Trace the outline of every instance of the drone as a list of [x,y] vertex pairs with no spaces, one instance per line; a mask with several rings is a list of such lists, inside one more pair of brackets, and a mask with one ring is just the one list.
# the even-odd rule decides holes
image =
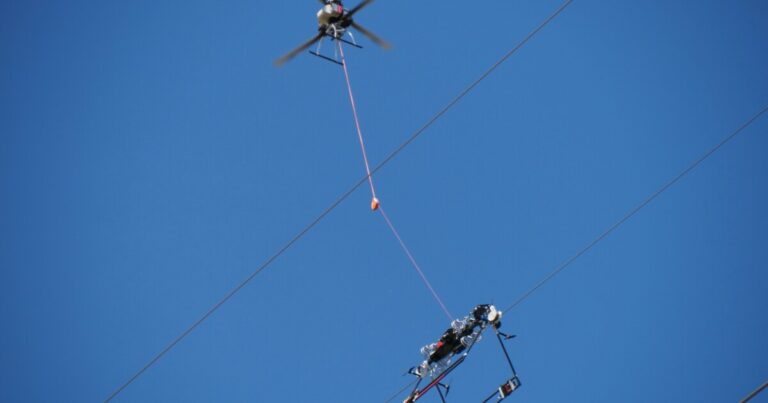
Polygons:
[[[319,0],[324,6],[317,12],[318,28],[318,33],[308,41],[276,60],[274,65],[281,66],[305,50],[319,42],[317,51],[310,51],[311,54],[335,63],[340,64],[336,59],[320,54],[320,46],[324,37],[329,37],[333,41],[337,41],[342,42],[357,48],[362,48],[362,46],[358,45],[349,29],[353,28],[365,36],[378,45],[386,49],[391,48],[390,44],[356,22],[352,18],[355,14],[365,7],[371,4],[374,0],[364,0],[356,6],[350,9],[345,9],[341,0]],[[348,34],[351,40],[345,39],[345,34]]]
[[[443,383],[444,379],[465,361],[475,344],[481,339],[484,332],[489,329],[493,329],[511,370],[512,377],[508,379],[481,403],[487,403],[493,400],[497,402],[504,400],[522,385],[503,341],[516,337],[500,332],[502,312],[497,310],[495,306],[488,304],[475,306],[470,315],[464,318],[452,321],[451,326],[441,337],[437,342],[422,347],[421,352],[425,359],[420,365],[409,369],[407,373],[416,376],[418,380],[412,391],[402,403],[414,403],[432,389],[436,389],[442,402],[446,403],[446,398],[451,387]],[[424,379],[431,379],[426,386],[419,388]]]

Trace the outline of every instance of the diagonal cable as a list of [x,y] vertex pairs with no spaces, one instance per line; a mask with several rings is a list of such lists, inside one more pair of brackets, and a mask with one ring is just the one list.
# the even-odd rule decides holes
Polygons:
[[696,168],[753,123],[768,110],[768,106],[753,116],[687,167],[685,169],[654,192],[638,205],[632,209],[619,220],[608,228],[592,241],[564,262],[551,272],[538,283],[527,291],[506,309],[505,312],[511,310],[521,303],[536,291],[568,267],[576,260],[586,253],[648,205]]
[[764,383],[746,397],[739,402],[742,403],[746,403],[748,402],[758,395],[764,390],[768,387],[768,381]]
[[116,389],[105,399],[103,403],[109,403],[171,350],[257,276],[329,214],[361,186],[368,181],[368,178],[380,170],[427,130],[431,126],[515,53],[571,4],[574,0],[566,0],[556,11],[526,36],[520,42],[504,55],[479,77],[422,126],[371,170],[370,174],[358,180],[350,189],[345,192],[319,215],[264,262],[251,274],[223,297],[220,301],[213,305],[205,314],[171,342],[125,382]]
[[418,380],[413,380],[408,384],[402,387],[399,391],[395,393],[388,399],[383,403],[389,403],[396,399],[400,395],[415,384]]

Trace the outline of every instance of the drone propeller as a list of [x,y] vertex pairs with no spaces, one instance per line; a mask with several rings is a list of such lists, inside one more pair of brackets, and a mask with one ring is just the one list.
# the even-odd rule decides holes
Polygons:
[[351,26],[361,33],[367,37],[372,41],[383,48],[388,49],[392,47],[389,43],[385,41],[370,31],[355,22],[351,22]]
[[350,18],[356,13],[374,1],[375,0],[364,0],[356,6],[349,10],[347,14],[346,15],[347,18]]
[[274,64],[277,66],[281,66],[288,61],[293,58],[301,52],[307,49],[311,46],[318,41],[322,39],[325,34],[321,32],[311,39],[275,61]]

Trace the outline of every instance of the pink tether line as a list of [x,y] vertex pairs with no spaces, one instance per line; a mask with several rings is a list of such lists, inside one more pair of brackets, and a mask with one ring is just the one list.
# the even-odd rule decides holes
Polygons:
[[338,41],[338,47],[340,54],[350,100],[354,118],[359,141],[365,165],[368,180],[373,198],[371,208],[375,211],[378,207],[378,202],[368,160],[363,138],[362,132],[357,113],[356,104],[354,98],[346,62],[343,51],[342,41]]
[[411,263],[432,295],[449,319],[453,321],[453,317],[448,310],[446,306],[429,281],[389,218],[382,207],[381,209],[377,198],[368,160],[365,147],[361,128],[358,117],[349,75],[341,41],[338,41],[338,47],[340,54],[350,100],[360,145],[365,165],[368,180],[372,195],[371,209],[380,211],[387,225],[397,240]]
[[381,206],[379,209],[387,224],[399,243],[408,258],[433,296],[440,306],[450,321],[453,320],[453,317],[442,300],[437,293],[416,261],[408,248],[402,239],[389,218]]

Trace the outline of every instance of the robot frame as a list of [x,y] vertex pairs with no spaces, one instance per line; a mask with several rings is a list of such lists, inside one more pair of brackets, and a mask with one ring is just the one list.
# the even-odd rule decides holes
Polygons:
[[[388,50],[392,46],[369,30],[359,24],[353,20],[353,16],[361,10],[372,3],[374,0],[364,0],[356,6],[350,9],[346,9],[341,0],[319,0],[324,6],[317,12],[318,28],[318,33],[309,40],[283,56],[274,61],[276,66],[281,66],[305,50],[318,43],[318,48],[314,51],[310,51],[311,54],[337,64],[342,64],[337,60],[319,53],[323,38],[328,37],[333,41],[339,41],[358,48],[362,48],[355,40],[349,28],[352,28],[356,30],[378,45]],[[350,40],[345,39],[345,35],[349,35]]]
[[[419,378],[412,391],[402,403],[414,403],[432,389],[437,390],[441,401],[445,403],[450,387],[442,382],[445,378],[464,362],[477,341],[487,329],[492,328],[499,342],[503,353],[510,368],[512,376],[501,385],[481,403],[487,403],[496,398],[497,402],[505,399],[521,386],[520,381],[504,342],[515,337],[506,334],[500,331],[502,312],[497,310],[493,305],[484,304],[476,306],[470,315],[461,320],[454,320],[438,342],[422,347],[422,353],[426,358],[420,366],[409,369],[408,373]],[[431,375],[431,380],[427,385],[420,389],[421,382]],[[458,357],[455,361],[451,362],[454,357]]]

